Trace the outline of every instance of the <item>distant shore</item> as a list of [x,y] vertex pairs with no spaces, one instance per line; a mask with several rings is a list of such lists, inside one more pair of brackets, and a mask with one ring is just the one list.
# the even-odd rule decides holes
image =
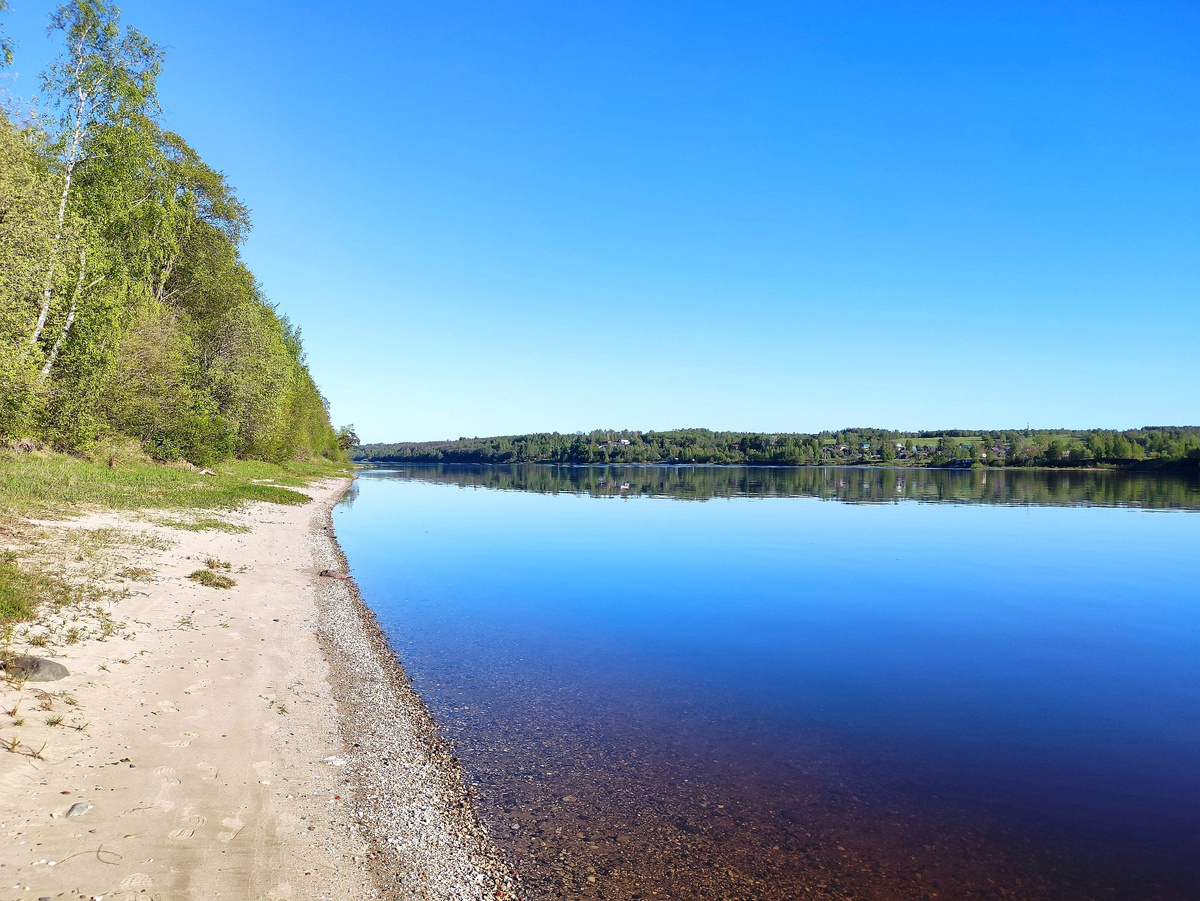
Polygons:
[[543,432],[450,440],[362,444],[351,449],[357,462],[466,463],[496,464],[549,463],[573,465],[725,465],[806,467],[847,465],[912,466],[943,468],[982,466],[1067,468],[1165,466],[1200,468],[1200,426],[1149,426],[1137,429],[1032,429],[903,431],[875,428],[828,430],[816,433],[723,431],[699,428],[652,431],[602,429],[575,433]]
[[961,462],[942,464],[859,462],[831,462],[808,464],[792,464],[755,462],[729,463],[661,461],[637,462],[510,461],[506,462],[441,459],[392,459],[354,458],[354,464],[365,467],[407,465],[506,466],[528,465],[574,467],[635,467],[707,468],[845,469],[849,468],[980,472],[1034,472],[1151,473],[1200,473],[1200,464],[1192,460],[1148,461],[1126,464],[1103,463],[1085,466],[1063,466],[1029,465],[1011,466]]

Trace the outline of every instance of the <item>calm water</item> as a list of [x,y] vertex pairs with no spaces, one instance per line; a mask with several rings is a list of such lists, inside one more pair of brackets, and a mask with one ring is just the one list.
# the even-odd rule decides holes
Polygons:
[[337,531],[367,603],[377,612],[414,682],[457,747],[487,823],[517,865],[533,898],[1200,898],[1200,511],[1200,485],[1180,477],[908,470],[514,466],[422,467],[366,472],[336,516]]

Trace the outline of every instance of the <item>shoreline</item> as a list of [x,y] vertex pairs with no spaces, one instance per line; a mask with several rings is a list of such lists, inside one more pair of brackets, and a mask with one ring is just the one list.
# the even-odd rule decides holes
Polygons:
[[[330,681],[337,706],[355,805],[356,820],[375,851],[368,863],[377,885],[388,897],[501,898],[516,897],[517,881],[479,819],[460,764],[386,638],[374,613],[366,606],[353,580],[324,579],[318,588],[320,645],[330,666]],[[349,573],[348,562],[337,540],[331,514],[336,502],[324,506],[309,535],[318,567]],[[338,499],[353,484],[348,481]]]
[[[319,577],[320,569],[346,567],[332,528],[331,512],[353,480],[333,479],[309,485],[310,504],[293,507],[259,503],[219,516],[223,528],[194,531],[168,525],[148,512],[93,512],[72,520],[40,523],[39,552],[115,596],[89,607],[46,612],[47,623],[61,612],[61,626],[20,628],[11,652],[45,657],[65,666],[70,674],[56,682],[0,683],[0,781],[0,898],[258,898],[276,901],[329,898],[510,897],[516,883],[476,815],[457,762],[351,582]],[[202,586],[187,577],[204,566],[237,582],[228,591]]]

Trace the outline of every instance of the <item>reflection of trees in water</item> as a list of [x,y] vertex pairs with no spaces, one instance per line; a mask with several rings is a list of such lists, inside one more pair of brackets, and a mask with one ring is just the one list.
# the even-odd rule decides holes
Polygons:
[[363,473],[370,478],[398,478],[468,487],[548,493],[586,494],[597,498],[656,497],[701,501],[716,498],[814,497],[853,503],[893,503],[904,501],[1014,505],[1079,505],[1139,507],[1150,509],[1200,509],[1200,478],[1192,475],[1114,471],[1041,471],[986,469],[953,470],[947,469],[711,467],[568,466],[525,464],[485,466],[429,464]]
[[359,495],[359,489],[358,480],[353,481],[344,494],[339,504],[347,508],[352,508]]

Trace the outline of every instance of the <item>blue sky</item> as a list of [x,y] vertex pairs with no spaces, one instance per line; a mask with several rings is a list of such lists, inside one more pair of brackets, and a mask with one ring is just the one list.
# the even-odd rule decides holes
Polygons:
[[[1200,6],[1187,3],[778,3],[358,2],[351,4],[127,0],[124,15],[168,50],[161,91],[166,121],[236,184],[256,223],[244,253],[272,299],[302,327],[311,365],[339,423],[354,422],[364,440],[399,440],[606,427],[658,429],[686,426],[792,432],[863,424],[899,428],[1200,424]],[[29,96],[52,47],[42,34],[51,3],[14,0],[8,28],[20,41],[14,92]]]

